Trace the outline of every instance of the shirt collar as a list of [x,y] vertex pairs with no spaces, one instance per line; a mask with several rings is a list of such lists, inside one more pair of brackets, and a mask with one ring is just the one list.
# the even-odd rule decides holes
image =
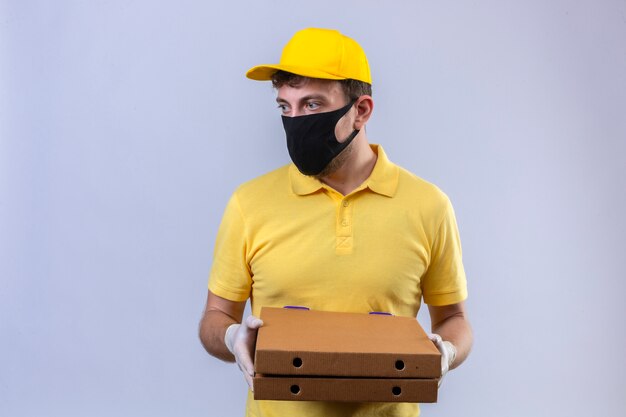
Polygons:
[[[356,191],[367,188],[376,193],[389,197],[394,197],[397,188],[399,173],[399,167],[391,162],[387,157],[381,145],[371,144],[371,148],[378,156],[372,173]],[[289,174],[292,190],[297,195],[303,196],[311,194],[327,186],[313,177],[304,175],[298,171],[293,163],[289,168]]]

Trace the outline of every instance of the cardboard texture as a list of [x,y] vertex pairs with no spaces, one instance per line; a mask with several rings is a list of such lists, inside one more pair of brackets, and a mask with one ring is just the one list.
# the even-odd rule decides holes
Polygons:
[[254,398],[258,400],[276,400],[313,401],[317,400],[347,402],[410,402],[431,403],[437,401],[438,385],[438,379],[405,379],[357,378],[298,377],[280,377],[262,376],[256,375],[253,380],[254,392]]
[[277,375],[395,378],[438,378],[441,374],[441,356],[415,318],[386,315],[374,315],[358,313],[341,313],[307,310],[263,307],[260,314],[264,324],[258,331],[255,356],[255,371],[262,374]]

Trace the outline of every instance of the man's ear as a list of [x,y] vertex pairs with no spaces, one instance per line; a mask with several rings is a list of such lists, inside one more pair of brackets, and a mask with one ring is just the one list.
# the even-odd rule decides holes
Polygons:
[[355,104],[356,111],[357,111],[354,123],[354,129],[361,130],[365,125],[369,119],[372,113],[374,105],[372,97],[368,95],[363,95],[358,98]]

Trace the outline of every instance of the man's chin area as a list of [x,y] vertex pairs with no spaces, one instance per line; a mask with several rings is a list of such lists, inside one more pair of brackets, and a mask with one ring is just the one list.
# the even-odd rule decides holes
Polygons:
[[323,179],[332,175],[337,172],[342,164],[334,164],[334,163],[338,158],[339,157],[335,157],[320,173],[316,174],[310,176],[320,181]]
[[310,176],[318,180],[331,176],[337,172],[346,162],[349,158],[352,153],[353,149],[353,141],[348,146],[339,153],[336,157],[331,160],[321,172]]

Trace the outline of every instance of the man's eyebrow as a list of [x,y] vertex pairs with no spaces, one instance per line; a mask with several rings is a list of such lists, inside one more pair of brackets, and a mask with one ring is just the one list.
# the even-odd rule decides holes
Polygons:
[[[304,102],[310,100],[316,100],[327,101],[327,97],[325,95],[317,94],[312,94],[300,98],[299,100],[300,102]],[[276,102],[281,103],[288,103],[288,101],[282,98],[278,97],[277,96],[276,101]]]
[[303,97],[299,100],[302,102],[314,99],[317,100],[327,101],[327,97],[325,95],[317,94],[312,94]]

